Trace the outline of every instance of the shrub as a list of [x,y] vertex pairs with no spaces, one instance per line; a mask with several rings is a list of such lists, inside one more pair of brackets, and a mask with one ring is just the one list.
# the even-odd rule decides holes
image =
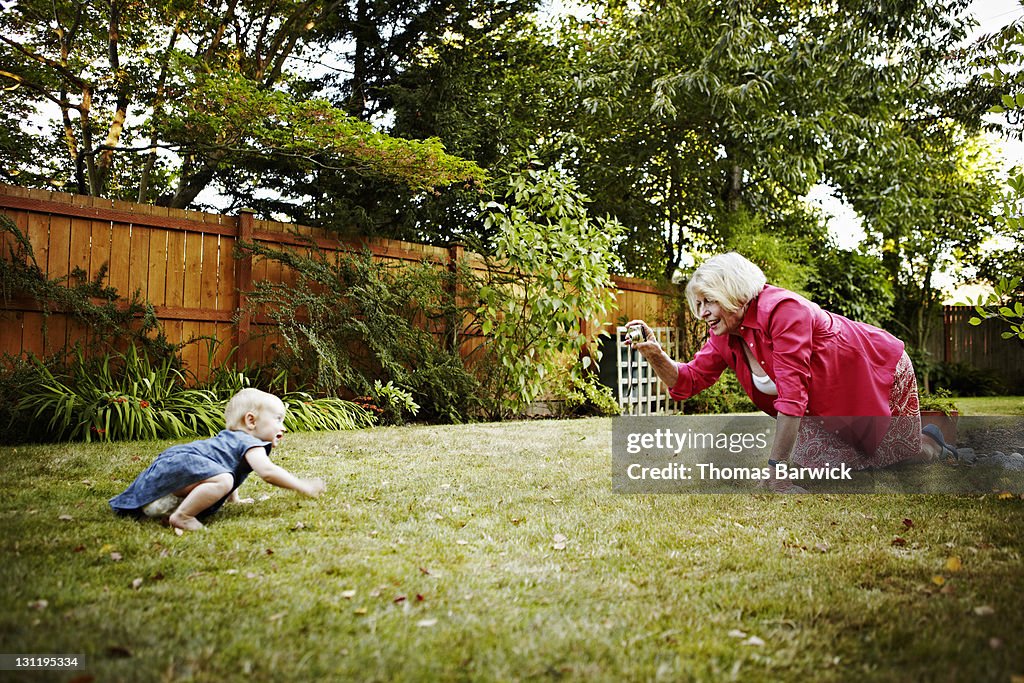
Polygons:
[[564,177],[556,168],[542,170],[530,169],[511,175],[502,203],[494,200],[482,206],[485,229],[497,231],[493,256],[487,260],[487,271],[478,289],[479,303],[475,311],[486,340],[483,348],[486,358],[482,359],[485,411],[494,418],[520,414],[543,393],[549,377],[555,375],[566,354],[577,358],[585,344],[595,341],[582,333],[580,321],[599,321],[609,313],[615,298],[611,278],[615,241],[622,227],[613,220],[590,216],[585,205],[589,202],[572,179]]
[[610,388],[600,383],[596,373],[586,373],[581,376],[577,373],[565,372],[559,375],[559,379],[551,389],[553,401],[548,402],[549,406],[556,415],[560,417],[608,416],[621,415],[621,409]]
[[700,393],[684,401],[684,414],[711,414],[745,412],[757,411],[756,407],[744,391],[735,374],[730,370],[723,373],[717,382]]
[[299,383],[323,394],[372,395],[376,381],[409,390],[426,418],[457,423],[469,418],[477,404],[478,382],[464,367],[457,351],[462,338],[448,331],[463,317],[453,294],[461,286],[460,271],[452,272],[428,262],[395,267],[374,260],[370,254],[330,256],[311,245],[311,256],[271,249],[259,244],[245,244],[240,248],[284,264],[298,273],[298,284],[288,285],[263,281],[256,283],[250,297],[251,310],[264,312],[276,322],[286,344],[277,357],[278,368],[297,378]]

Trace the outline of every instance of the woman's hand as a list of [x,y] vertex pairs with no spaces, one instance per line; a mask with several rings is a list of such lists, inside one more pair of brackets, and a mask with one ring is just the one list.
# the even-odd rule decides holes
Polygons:
[[643,331],[645,341],[634,343],[627,338],[626,344],[640,352],[654,370],[660,380],[670,388],[674,386],[678,379],[679,367],[668,355],[661,346],[650,327],[642,320],[637,319],[626,323],[626,329],[638,328]]

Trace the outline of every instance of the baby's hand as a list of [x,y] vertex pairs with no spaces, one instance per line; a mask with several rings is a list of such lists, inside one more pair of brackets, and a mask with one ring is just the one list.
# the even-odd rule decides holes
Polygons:
[[308,496],[316,498],[325,490],[326,486],[322,478],[316,478],[314,479],[305,479],[301,480],[304,486],[303,493]]

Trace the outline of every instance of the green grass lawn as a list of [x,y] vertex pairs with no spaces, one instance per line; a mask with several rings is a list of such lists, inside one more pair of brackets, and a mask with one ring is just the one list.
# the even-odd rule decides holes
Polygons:
[[0,673],[0,680],[191,681],[477,680],[1006,681],[1024,674],[1024,500],[994,496],[854,495],[622,495],[611,493],[610,419],[590,419],[289,435],[274,459],[301,476],[322,475],[330,488],[319,500],[308,500],[251,478],[242,491],[263,501],[223,509],[203,531],[178,536],[156,523],[114,518],[105,500],[120,491],[167,443],[36,446],[0,449],[4,475],[0,490],[0,653],[83,653],[89,662],[85,672]]
[[966,397],[953,399],[959,408],[961,413],[967,415],[1001,415],[1024,416],[1024,396],[996,396],[994,397]]

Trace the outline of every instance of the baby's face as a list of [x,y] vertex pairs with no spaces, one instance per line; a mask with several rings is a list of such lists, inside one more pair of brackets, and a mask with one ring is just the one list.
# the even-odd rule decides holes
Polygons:
[[266,404],[255,417],[255,424],[249,432],[258,439],[270,442],[275,446],[281,441],[286,430],[284,424],[285,408],[282,402],[278,401]]

